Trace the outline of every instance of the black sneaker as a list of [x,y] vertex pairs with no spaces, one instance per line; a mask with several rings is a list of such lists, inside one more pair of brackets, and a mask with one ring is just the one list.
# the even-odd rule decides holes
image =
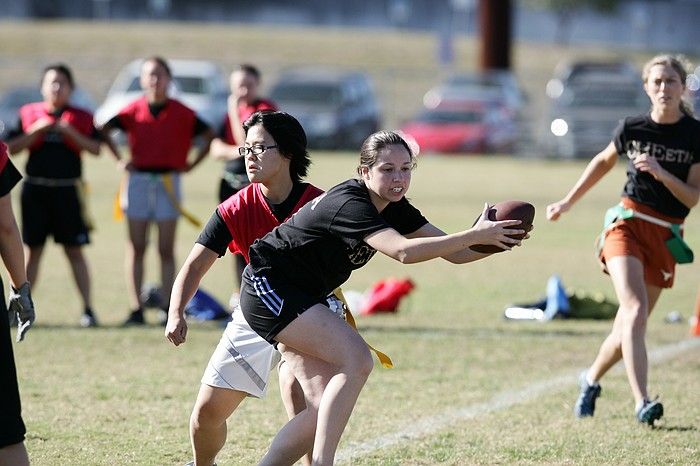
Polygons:
[[574,413],[577,418],[591,417],[594,415],[596,399],[600,396],[602,390],[600,385],[597,383],[593,385],[589,385],[586,379],[586,370],[580,376],[579,380],[580,388],[580,392],[574,408]]
[[81,317],[80,322],[80,326],[84,328],[90,328],[97,327],[98,323],[93,313],[91,312],[85,312]]
[[662,403],[656,400],[645,400],[643,404],[636,412],[636,417],[639,422],[647,424],[653,426],[655,420],[660,420],[664,413],[664,411]]
[[141,309],[136,309],[130,313],[129,317],[124,322],[121,326],[130,326],[143,325],[145,324],[143,310]]

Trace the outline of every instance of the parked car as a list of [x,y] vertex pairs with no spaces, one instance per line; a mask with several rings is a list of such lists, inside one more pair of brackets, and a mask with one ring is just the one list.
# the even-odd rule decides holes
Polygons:
[[271,88],[270,98],[277,103],[280,109],[293,115],[300,121],[307,135],[309,147],[328,149],[359,149],[365,138],[380,128],[381,120],[379,108],[370,79],[365,73],[311,67],[294,69],[283,73]]
[[626,62],[579,62],[570,64],[561,65],[547,85],[546,92],[550,99],[549,116],[549,127],[544,142],[546,151],[552,155],[565,158],[590,157],[607,146],[612,139],[613,132],[621,119],[647,111],[650,105],[637,70]]
[[[216,129],[222,124],[223,118],[227,111],[227,98],[229,92],[225,75],[217,65],[210,61],[173,59],[167,60],[174,78],[171,83],[170,96],[180,101],[195,111],[200,118]],[[140,71],[143,60],[134,60],[125,66],[118,74],[109,90],[105,100],[95,113],[95,121],[100,125],[105,123],[114,116],[129,103],[143,95],[140,83]]]
[[473,100],[468,102],[442,104],[436,108],[425,109],[415,118],[402,126],[401,131],[415,141],[419,147],[421,153],[479,153],[512,152],[517,139],[517,127],[510,113],[498,103],[485,100]]
[[506,70],[493,70],[491,71],[454,74],[450,76],[440,85],[433,88],[427,92],[424,98],[424,105],[429,108],[434,108],[442,103],[478,99],[485,99],[497,101],[515,116],[521,111],[527,99],[514,74]]
[[[0,97],[0,139],[6,136],[7,132],[15,128],[19,120],[18,110],[27,103],[42,101],[43,97],[38,86],[19,86],[10,89]],[[94,112],[96,107],[95,103],[88,93],[79,87],[76,87],[71,96],[71,104],[78,107]]]

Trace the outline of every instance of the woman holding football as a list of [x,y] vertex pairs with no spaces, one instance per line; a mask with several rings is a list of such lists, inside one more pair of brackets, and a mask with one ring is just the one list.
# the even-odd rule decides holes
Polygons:
[[[373,367],[373,361],[366,343],[347,323],[330,313],[325,300],[328,294],[347,280],[352,271],[365,265],[377,251],[403,263],[417,263],[441,257],[453,263],[470,262],[488,256],[469,249],[472,244],[492,244],[508,250],[521,242],[506,235],[525,234],[525,230],[508,228],[521,224],[519,220],[491,221],[487,219],[488,205],[473,228],[448,235],[429,222],[406,198],[415,162],[412,149],[400,135],[394,132],[380,131],[369,136],[362,146],[357,178],[339,184],[302,207],[296,214],[252,245],[249,251],[250,260],[243,276],[240,305],[246,320],[259,335],[278,347],[305,393],[315,391],[319,379],[324,381],[324,388],[317,404],[310,400],[306,409],[288,422],[279,432],[260,465],[292,464],[310,448],[308,441],[299,438],[299,432],[315,431],[312,453],[312,465],[332,465],[338,443],[358,397]],[[255,163],[264,163],[266,153],[262,155]]]

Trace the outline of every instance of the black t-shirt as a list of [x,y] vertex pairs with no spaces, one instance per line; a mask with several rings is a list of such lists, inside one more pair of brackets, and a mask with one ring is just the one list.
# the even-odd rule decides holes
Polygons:
[[684,218],[689,214],[689,208],[678,200],[663,184],[647,173],[636,171],[633,162],[634,158],[641,154],[648,154],[656,159],[662,167],[684,182],[687,181],[690,168],[693,164],[700,163],[700,122],[689,116],[682,117],[676,124],[656,124],[647,114],[624,119],[615,131],[613,141],[619,154],[630,159],[627,168],[627,180],[622,195],[648,206],[662,214],[673,217]]
[[[233,239],[232,235],[224,220],[217,208],[200,234],[196,241],[198,243],[217,253],[221,257],[225,255],[228,245]],[[308,184],[306,183],[295,183],[287,198],[282,202],[278,204],[273,204],[266,198],[264,198],[278,222],[282,222],[291,214],[292,210],[297,204],[304,193]]]
[[[80,178],[82,174],[81,159],[72,148],[68,146],[63,135],[56,128],[44,132],[42,144],[38,147],[30,150],[30,155],[27,161],[26,170],[27,175],[40,177],[61,179]],[[7,136],[7,140],[25,134],[21,121],[19,119],[17,125]],[[89,138],[101,140],[102,136],[94,127]],[[63,108],[51,114],[58,119],[63,112]]]
[[352,271],[365,265],[377,251],[364,242],[364,237],[391,226],[403,235],[412,233],[428,223],[421,213],[404,198],[396,203],[390,203],[380,214],[371,202],[368,190],[362,181],[352,179],[338,185],[308,203],[287,221],[253,244],[250,249],[250,262],[252,271],[283,280],[316,297],[323,297],[346,281]]

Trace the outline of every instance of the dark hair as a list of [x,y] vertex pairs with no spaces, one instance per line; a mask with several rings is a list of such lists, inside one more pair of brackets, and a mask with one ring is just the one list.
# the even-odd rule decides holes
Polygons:
[[[688,74],[687,68],[691,67],[686,58],[680,54],[675,56],[668,54],[662,54],[654,57],[644,64],[642,75],[643,82],[646,84],[648,78],[652,67],[658,65],[671,67],[678,74],[682,84],[685,87]],[[688,116],[693,116],[693,106],[691,100],[690,102],[685,95],[681,98],[680,108],[681,112]]]
[[395,145],[400,145],[404,147],[410,156],[411,161],[415,167],[415,156],[411,148],[404,138],[399,133],[392,131],[379,131],[370,135],[363,143],[360,152],[360,161],[356,171],[361,175],[361,168],[366,167],[370,168],[376,163],[379,153],[388,146]]
[[271,135],[278,147],[278,151],[285,157],[290,160],[290,175],[293,181],[298,182],[307,175],[308,168],[311,162],[307,150],[307,139],[305,131],[299,122],[292,116],[285,112],[265,110],[253,113],[243,124],[246,136],[250,128],[259,124]]
[[162,67],[166,72],[169,78],[172,78],[172,74],[171,69],[169,65],[165,59],[159,56],[153,56],[146,58],[142,63],[142,65],[148,62],[154,62]]
[[260,81],[261,77],[261,74],[258,68],[251,64],[243,64],[239,65],[238,70],[246,74],[248,74],[252,76],[257,80],[255,81]]
[[45,75],[50,71],[54,71],[63,74],[66,78],[72,90],[75,86],[73,76],[71,71],[68,66],[62,63],[54,63],[56,64],[51,64],[45,67],[42,74],[42,82]]

